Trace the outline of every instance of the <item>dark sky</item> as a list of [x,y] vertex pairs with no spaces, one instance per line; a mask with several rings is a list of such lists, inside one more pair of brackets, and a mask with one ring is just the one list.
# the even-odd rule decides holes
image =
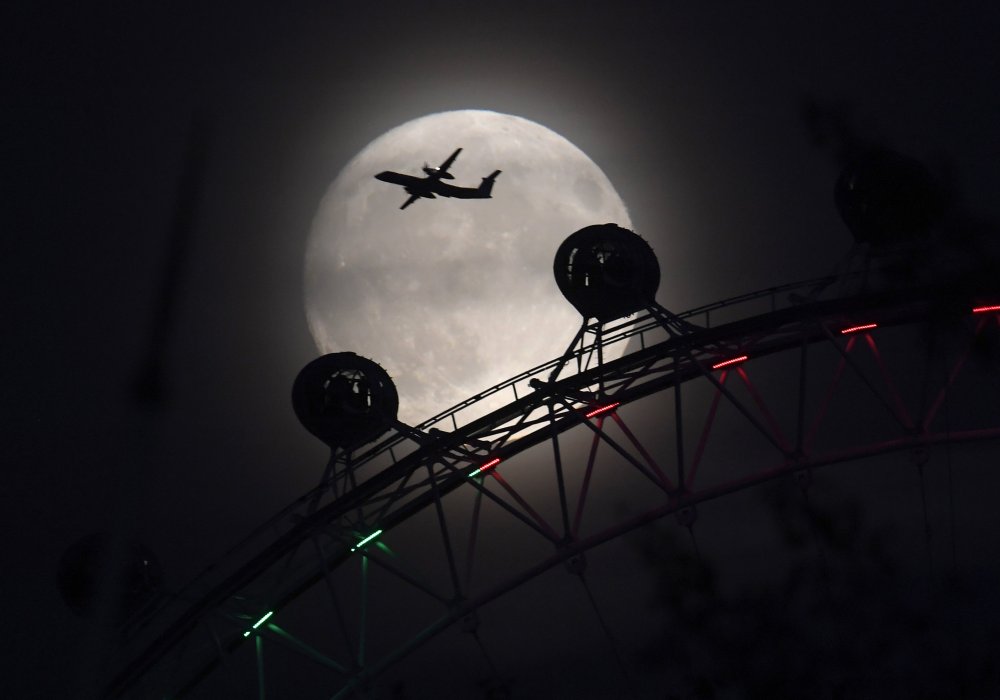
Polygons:
[[[3,464],[10,481],[2,499],[8,542],[1,580],[9,607],[2,648],[10,697],[52,697],[81,691],[91,674],[90,629],[63,605],[54,584],[59,556],[77,538],[98,530],[125,531],[157,551],[172,586],[188,578],[258,522],[316,482],[326,451],[299,426],[290,408],[289,391],[297,371],[315,355],[302,310],[302,256],[311,218],[324,191],[342,166],[374,137],[411,118],[446,109],[483,108],[524,116],[557,131],[585,151],[606,173],[630,209],[635,229],[653,243],[663,272],[659,302],[677,311],[755,289],[826,274],[852,243],[832,204],[832,186],[839,168],[833,148],[813,144],[801,108],[810,97],[848,116],[859,134],[922,159],[963,198],[964,208],[983,219],[999,220],[1000,97],[998,93],[1000,13],[992,3],[771,3],[767,11],[736,3],[495,3],[476,9],[463,2],[297,3],[291,9],[263,3],[18,3],[0,10],[4,189],[2,249]],[[131,392],[151,338],[188,142],[195,122],[207,124],[207,152],[197,214],[172,295],[172,315],[162,347],[166,399],[155,409],[137,406]]]

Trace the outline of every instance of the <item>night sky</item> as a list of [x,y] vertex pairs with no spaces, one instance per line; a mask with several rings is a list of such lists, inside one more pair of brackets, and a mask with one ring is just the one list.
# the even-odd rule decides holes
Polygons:
[[[121,532],[148,545],[161,560],[167,586],[176,588],[263,519],[316,483],[328,452],[296,422],[288,396],[300,367],[316,356],[301,304],[304,245],[320,198],[342,167],[373,138],[410,119],[447,109],[480,108],[524,116],[568,137],[603,169],[629,208],[635,230],[652,242],[662,270],[659,302],[674,312],[761,288],[827,274],[853,242],[833,206],[833,184],[841,166],[837,139],[818,140],[805,117],[807,103],[850,124],[855,135],[921,159],[959,198],[963,211],[976,220],[999,222],[1000,76],[1000,10],[991,3],[772,3],[767,11],[734,3],[495,3],[475,8],[462,2],[300,3],[286,9],[261,3],[21,3],[0,10],[4,186],[2,264],[3,343],[2,462],[9,482],[0,499],[7,536],[3,569],[5,697],[87,697],[93,690],[101,637],[64,605],[55,586],[59,557],[76,539],[100,530]],[[204,138],[204,164],[189,237],[178,253],[174,224],[192,139]],[[162,400],[137,402],[134,391],[152,344],[162,367]],[[507,656],[502,665],[530,689],[546,663]],[[157,312],[169,269],[169,313]],[[889,479],[864,489],[894,489]]]

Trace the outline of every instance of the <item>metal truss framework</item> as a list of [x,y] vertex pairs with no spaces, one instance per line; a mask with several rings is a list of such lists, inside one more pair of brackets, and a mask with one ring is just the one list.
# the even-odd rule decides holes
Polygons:
[[[379,443],[354,453],[334,452],[322,483],[259,528],[217,567],[135,624],[127,649],[134,651],[109,688],[109,697],[175,697],[191,689],[228,658],[253,644],[263,697],[264,641],[278,643],[329,669],[331,697],[349,697],[407,654],[455,622],[475,633],[475,610],[549,569],[629,531],[672,513],[690,524],[697,504],[788,474],[806,475],[822,466],[900,450],[925,450],[936,443],[1000,438],[1000,415],[946,416],[946,404],[967,388],[972,356],[985,336],[1000,330],[1000,307],[941,301],[941,290],[927,289],[806,302],[706,328],[711,311],[770,298],[794,288],[790,285],[675,316],[657,306],[615,325],[584,324],[565,355],[508,381],[415,428],[402,425]],[[377,643],[365,618],[373,592],[361,585],[348,605],[332,579],[356,561],[366,585],[370,565],[386,571],[397,586],[420,592],[433,613],[390,648]],[[481,516],[485,505],[527,529],[549,552],[520,569],[474,585],[472,572],[485,540]],[[655,503],[596,528],[588,521],[592,478],[602,458],[626,464],[656,494]],[[328,624],[342,639],[335,651],[317,649],[280,625],[283,609],[315,586],[327,586],[335,613]],[[421,511],[434,515],[443,571],[431,573],[395,562],[383,541]],[[758,460],[735,476],[705,458],[713,441],[724,440],[717,416],[726,409],[765,445]],[[858,414],[881,416],[877,434],[823,445],[833,406],[849,376],[855,385],[850,398]],[[513,458],[547,442],[552,448],[548,473],[556,503],[541,503]],[[950,329],[933,354],[935,371],[897,371],[914,357],[913,329]],[[658,436],[639,436],[628,406],[662,393]],[[771,359],[794,377],[792,395],[781,393],[779,410],[765,379],[755,382],[755,365]],[[456,415],[499,391],[509,391],[514,399],[502,408],[461,426]],[[568,459],[563,436],[570,430],[590,437],[586,457]],[[458,493],[471,494],[472,510],[463,516],[446,505]],[[605,348],[629,341],[634,349],[611,363],[602,361]]]

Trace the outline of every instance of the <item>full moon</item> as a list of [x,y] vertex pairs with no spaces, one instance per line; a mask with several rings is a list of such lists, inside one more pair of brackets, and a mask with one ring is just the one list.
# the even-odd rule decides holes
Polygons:
[[[309,236],[305,261],[305,310],[311,333],[321,353],[351,351],[380,363],[394,379],[400,398],[399,419],[415,425],[491,386],[560,355],[571,342],[583,319],[557,289],[552,269],[555,252],[564,239],[585,225],[611,223],[632,228],[627,209],[604,173],[585,153],[554,131],[522,117],[481,110],[462,110],[432,114],[404,123],[371,142],[343,168],[321,201]],[[475,187],[494,170],[501,170],[489,199],[419,199],[403,211],[399,209],[408,196],[402,187],[374,179],[375,174],[387,170],[423,177],[422,164],[437,167],[459,146],[464,149],[450,168],[452,186]]]

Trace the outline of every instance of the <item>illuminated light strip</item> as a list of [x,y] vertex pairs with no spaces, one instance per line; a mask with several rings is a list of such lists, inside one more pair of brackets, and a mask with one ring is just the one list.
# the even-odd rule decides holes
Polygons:
[[351,553],[352,552],[356,551],[379,536],[383,531],[381,528],[363,539],[350,549]]
[[244,632],[243,637],[249,637],[252,632],[257,629],[274,614],[274,611],[269,611],[263,616],[255,623],[253,624],[251,629]]
[[493,459],[474,470],[468,474],[468,477],[473,477],[485,472],[493,468],[502,461],[499,457],[498,457]]
[[972,313],[1000,312],[1000,305],[990,305],[986,306],[976,307],[972,309]]
[[740,363],[748,359],[748,355],[741,355],[741,356],[729,359],[712,365],[712,370],[718,369]]
[[870,323],[868,324],[860,325],[847,328],[840,330],[840,334],[849,334],[865,330],[869,330],[878,327],[878,323]]
[[615,403],[598,408],[591,411],[585,414],[585,418],[591,418],[598,415],[611,411],[620,406],[620,402],[615,402]]

